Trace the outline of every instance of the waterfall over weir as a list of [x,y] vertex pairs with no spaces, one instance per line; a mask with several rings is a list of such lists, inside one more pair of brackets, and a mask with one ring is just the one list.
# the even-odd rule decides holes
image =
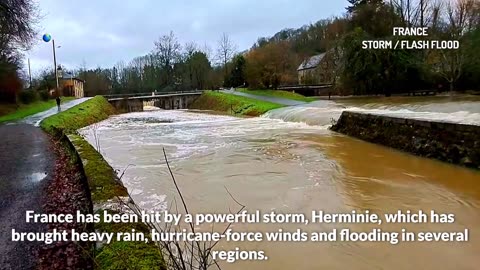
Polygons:
[[375,114],[403,118],[455,123],[461,124],[480,125],[480,99],[459,100],[443,99],[425,100],[418,102],[411,99],[400,99],[398,102],[386,101],[379,98],[367,102],[359,100],[322,101],[317,101],[302,105],[286,107],[270,111],[261,117],[282,120],[289,122],[301,122],[309,125],[328,126],[332,125],[340,116],[343,111],[347,110],[362,113]]

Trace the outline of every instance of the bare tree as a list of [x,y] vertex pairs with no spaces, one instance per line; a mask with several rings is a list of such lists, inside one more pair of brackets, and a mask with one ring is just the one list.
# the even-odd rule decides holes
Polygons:
[[155,53],[157,57],[160,65],[160,67],[164,69],[167,75],[165,82],[167,84],[171,84],[173,81],[173,67],[176,62],[180,59],[181,53],[180,55],[181,46],[174,34],[172,30],[168,35],[164,35],[157,40],[159,41],[154,42],[155,46],[154,55]]
[[[446,10],[447,25],[446,32],[448,39],[455,40],[461,40],[465,33],[473,29],[472,23],[478,15],[475,11],[476,0],[455,0],[447,3]],[[463,72],[463,68],[466,60],[466,54],[464,46],[460,46],[460,48],[456,50],[440,50],[441,58],[439,62],[439,72],[448,82],[450,91],[454,91],[454,85],[461,76]]]
[[34,27],[38,19],[38,9],[36,3],[31,0],[2,0],[0,3],[0,50],[8,43],[13,43],[18,46],[28,49],[32,43],[35,33]]
[[410,27],[414,26],[425,27],[432,23],[434,17],[435,11],[435,7],[441,3],[441,0],[391,0],[391,4],[400,16],[402,23],[406,26]]
[[197,51],[199,51],[197,44],[194,42],[187,42],[184,47],[184,51],[186,58],[190,57]]
[[228,75],[227,64],[233,57],[235,54],[236,50],[236,46],[230,38],[227,33],[223,33],[218,43],[217,56],[220,60],[223,65],[225,73],[225,75]]

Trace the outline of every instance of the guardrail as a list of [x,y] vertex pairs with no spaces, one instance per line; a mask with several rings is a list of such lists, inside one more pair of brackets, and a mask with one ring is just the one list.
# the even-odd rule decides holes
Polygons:
[[279,86],[278,89],[279,90],[299,89],[316,89],[332,87],[334,85],[332,84],[321,84],[317,85],[291,85]]
[[108,99],[125,98],[136,97],[157,96],[173,95],[180,94],[191,94],[202,93],[206,90],[189,90],[187,91],[177,91],[157,92],[150,92],[136,93],[118,94],[114,94],[104,95],[102,96]]

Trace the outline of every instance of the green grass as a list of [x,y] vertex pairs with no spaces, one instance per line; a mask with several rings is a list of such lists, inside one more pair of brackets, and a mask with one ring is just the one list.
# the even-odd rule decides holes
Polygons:
[[89,185],[91,192],[93,202],[105,201],[120,196],[128,196],[127,191],[122,185],[117,182],[117,174],[98,152],[82,137],[77,134],[77,130],[108,118],[108,117],[116,112],[104,97],[97,96],[65,111],[44,119],[40,125],[43,129],[55,136],[60,137],[67,135],[80,156]]
[[[119,242],[114,239],[112,243],[102,246],[96,254],[95,259],[99,269],[165,269],[165,265],[163,261],[161,252],[154,242],[150,241],[147,243],[141,242]],[[99,223],[95,224],[95,230],[102,232],[116,233],[123,232],[132,232],[133,228],[137,232],[142,232],[146,236],[151,239],[150,230],[144,223],[105,223],[103,220]],[[116,214],[120,212],[111,210],[106,210],[111,214]]]
[[113,199],[119,196],[122,197],[128,195],[126,188],[117,181],[117,174],[113,169],[104,159],[101,154],[96,151],[87,141],[80,136],[75,134],[70,134],[68,136],[82,160],[83,166],[88,182],[90,189],[92,200],[96,203]]
[[[1,109],[0,110],[1,111],[7,114],[0,116],[0,123],[14,121],[19,120],[28,116],[45,111],[56,106],[55,100],[50,100],[48,101],[37,101],[33,103],[26,105],[23,104],[16,108],[16,105],[0,105]],[[76,99],[73,97],[63,97],[61,102],[67,102]]]
[[277,90],[257,90],[239,89],[238,91],[250,94],[264,96],[275,97],[294,100],[308,102],[314,101],[315,99],[310,97],[306,97],[302,95],[295,93],[287,91]]
[[261,115],[270,110],[279,108],[285,106],[278,104],[264,101],[253,99],[246,97],[229,94],[218,92],[210,91],[206,91],[188,108],[192,109],[207,110],[226,112],[231,114],[251,116],[257,116]]
[[43,120],[41,123],[41,127],[48,132],[51,133],[63,132],[65,134],[74,133],[79,129],[85,127],[103,120],[115,113],[114,108],[110,105],[106,99],[100,96],[97,96],[72,108]]
[[98,265],[98,269],[112,270],[133,269],[145,270],[156,269],[166,269],[162,259],[160,250],[156,247],[154,243],[126,242],[120,241],[115,241],[101,248],[99,254],[94,258]]
[[[78,135],[77,130],[106,119],[116,111],[104,97],[95,97],[70,109],[45,119],[40,124],[43,129],[53,135],[64,140],[68,137],[69,141],[79,156],[87,179],[93,203],[99,205],[103,202],[120,197],[128,196],[127,190],[120,182],[115,171],[104,159],[82,136]],[[144,243],[115,241],[107,245],[102,246],[95,254],[96,269],[165,269],[162,254],[154,242]],[[148,236],[149,230],[145,224],[139,223],[107,223],[102,222],[95,224],[95,230],[110,232],[132,232],[132,228],[139,232],[143,232]],[[104,211],[100,207],[99,211]]]

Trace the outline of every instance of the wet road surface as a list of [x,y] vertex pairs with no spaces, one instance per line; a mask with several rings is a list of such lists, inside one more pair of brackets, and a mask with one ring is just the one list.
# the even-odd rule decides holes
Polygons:
[[42,192],[46,184],[50,180],[53,169],[54,156],[50,149],[47,135],[39,128],[26,124],[14,124],[12,125],[0,125],[0,135],[2,142],[0,149],[0,224],[1,231],[0,252],[0,269],[30,269],[35,267],[36,261],[35,253],[38,245],[28,242],[11,242],[12,228],[17,232],[37,232],[46,230],[46,226],[37,224],[30,224],[25,222],[25,210],[41,211]]
[[[56,114],[59,112],[56,106],[46,111],[27,117],[23,120],[21,122],[34,125],[38,127],[41,121],[46,118]],[[72,101],[67,102],[63,104],[61,104],[61,111],[64,111],[69,109],[91,98],[79,98],[81,99],[76,99]]]
[[[48,230],[46,225],[26,223],[25,218],[25,212],[29,210],[42,213],[42,198],[49,195],[44,193],[46,186],[52,178],[54,170],[55,155],[52,150],[48,135],[38,127],[42,120],[57,113],[59,109],[55,107],[51,109],[26,118],[15,123],[0,125],[0,137],[2,141],[0,145],[0,263],[0,269],[35,269],[37,260],[36,255],[39,245],[33,242],[12,242],[12,228],[17,232],[40,232]],[[61,111],[66,110],[89,99],[83,98],[61,104]]]

